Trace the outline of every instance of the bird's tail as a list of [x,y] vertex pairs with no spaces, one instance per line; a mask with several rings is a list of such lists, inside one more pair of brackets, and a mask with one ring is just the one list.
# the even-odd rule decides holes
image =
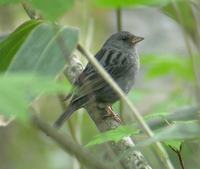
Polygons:
[[71,105],[69,105],[67,109],[55,122],[53,126],[58,129],[59,129],[66,120],[71,116],[74,111],[76,111],[75,106]]

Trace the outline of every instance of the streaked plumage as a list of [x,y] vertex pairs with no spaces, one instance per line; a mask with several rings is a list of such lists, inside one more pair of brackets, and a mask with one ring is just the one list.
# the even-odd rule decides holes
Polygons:
[[[135,48],[135,44],[144,39],[134,35],[128,32],[123,31],[118,33],[113,34],[104,44],[100,51],[95,55],[96,58],[99,62],[111,76],[115,81],[121,88],[125,93],[129,92],[135,81],[135,78],[138,72],[139,68],[139,57],[137,53]],[[118,96],[108,84],[104,80],[90,63],[88,63],[85,69],[80,75],[76,81],[75,84],[77,87],[73,94],[72,98],[69,105],[67,109],[57,120],[54,125],[57,128],[61,126],[63,122],[69,118],[72,113],[85,105],[90,101],[94,101],[98,103],[102,103],[109,106],[115,102],[120,99]]]

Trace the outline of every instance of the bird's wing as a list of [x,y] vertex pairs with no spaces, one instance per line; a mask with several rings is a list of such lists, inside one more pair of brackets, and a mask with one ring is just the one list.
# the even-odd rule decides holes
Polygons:
[[[127,58],[128,53],[122,53],[121,51],[112,49],[101,49],[95,56],[96,58],[99,62],[111,76],[114,80],[115,79],[123,75],[130,67],[127,67],[127,62],[128,62]],[[75,101],[81,98],[92,94],[96,91],[101,89],[108,85],[98,72],[95,69],[92,64],[88,63],[88,64],[84,70],[79,77],[76,83],[79,86],[76,91],[74,96],[73,101]]]

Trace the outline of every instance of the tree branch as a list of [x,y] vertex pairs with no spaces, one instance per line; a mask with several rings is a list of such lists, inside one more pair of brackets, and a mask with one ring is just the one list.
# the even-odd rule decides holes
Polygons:
[[[129,100],[121,89],[114,81],[111,77],[106,71],[92,55],[88,52],[79,44],[78,44],[77,48],[79,52],[83,54],[94,67],[95,67],[98,72],[104,79],[113,89],[124,102],[133,114],[135,117],[140,126],[146,134],[150,137],[154,137],[154,134],[138,111],[133,105],[130,100]],[[156,142],[155,145],[155,149],[159,158],[160,158],[165,168],[170,169],[174,169],[174,168],[169,158],[167,153],[164,148],[160,142]],[[95,114],[97,114],[96,112]]]
[[82,147],[77,144],[75,144],[73,140],[70,139],[70,136],[64,136],[58,133],[57,130],[50,126],[39,118],[38,116],[34,115],[32,115],[32,121],[35,126],[50,137],[54,141],[65,151],[68,153],[69,153],[76,156],[78,160],[82,162],[84,164],[92,169],[110,169],[110,167],[104,163],[98,160],[92,155],[88,152],[83,149]]
[[[116,156],[120,158],[120,161],[124,169],[151,169],[150,165],[148,164],[147,163],[140,151],[134,150],[132,149],[135,145],[131,138],[127,137],[118,142],[119,143],[110,142],[110,145],[113,151],[115,152]],[[94,122],[98,129],[102,132],[114,129],[120,126],[120,123],[115,120],[111,117],[105,118],[104,114],[108,114],[107,113],[104,109],[99,109],[97,105],[93,104],[90,104],[85,107],[87,110],[91,118]],[[79,64],[81,64],[79,60],[78,60],[76,56],[72,56],[69,66],[66,68],[65,73],[66,77],[72,82],[74,82],[74,81],[82,71],[84,67]],[[120,156],[124,153],[123,157]]]

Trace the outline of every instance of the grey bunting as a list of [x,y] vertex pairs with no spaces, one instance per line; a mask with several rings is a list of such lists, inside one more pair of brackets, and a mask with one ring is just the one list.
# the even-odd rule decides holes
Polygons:
[[[99,51],[95,56],[99,62],[110,75],[113,79],[126,94],[129,92],[133,85],[137,74],[139,69],[139,56],[136,50],[136,44],[144,39],[144,38],[137,36],[125,31],[121,31],[110,36]],[[112,104],[119,100],[119,96],[101,76],[95,69],[92,64],[88,63],[86,67],[76,80],[75,84],[76,88],[71,95],[71,99],[66,111],[58,118],[54,124],[54,127],[59,128],[64,122],[66,120],[70,117],[73,112],[81,108],[90,103],[96,103],[105,106],[107,113],[108,111],[108,116],[111,115],[118,117],[114,113],[111,108]]]

